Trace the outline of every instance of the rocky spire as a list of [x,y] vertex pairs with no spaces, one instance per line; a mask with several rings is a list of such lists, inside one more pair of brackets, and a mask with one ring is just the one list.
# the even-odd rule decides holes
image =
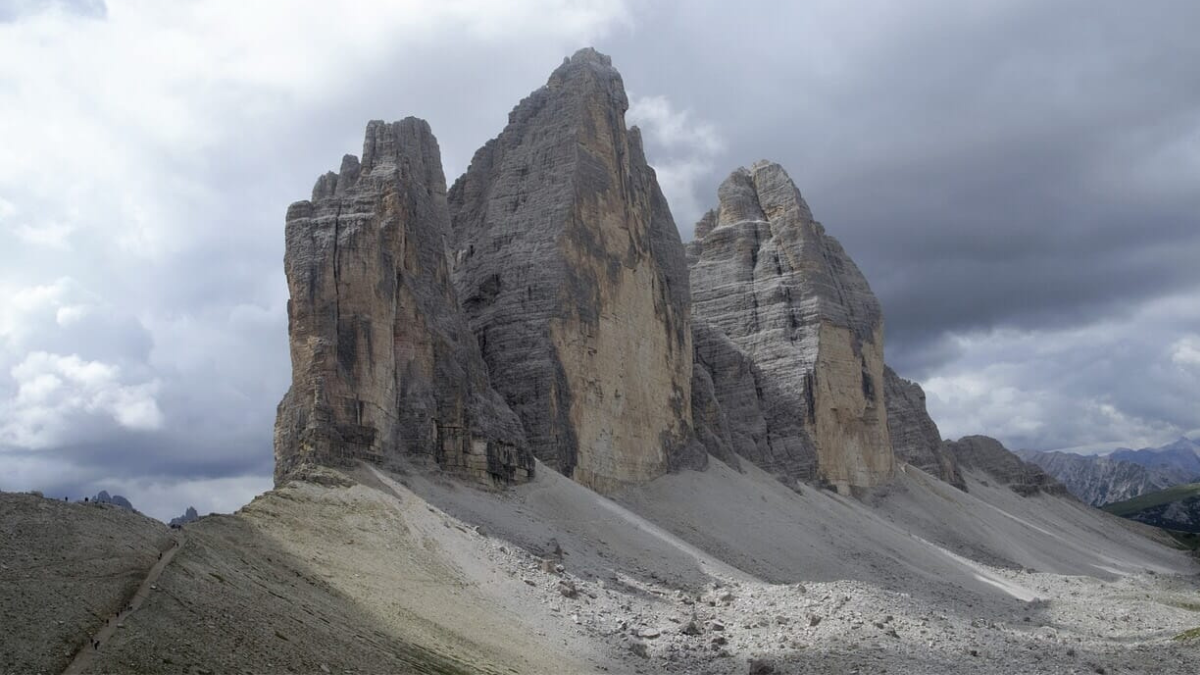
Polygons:
[[367,127],[361,161],[347,154],[338,173],[327,173],[317,180],[311,200],[292,203],[287,212],[285,267],[291,297],[288,307],[293,383],[279,407],[275,431],[276,481],[281,481],[307,463],[345,465],[361,459],[387,466],[404,454],[427,457],[449,470],[489,484],[525,480],[534,468],[518,419],[492,388],[474,338],[460,310],[451,280],[446,244],[449,220],[439,148],[426,121],[409,118],[391,124],[373,120]]
[[884,400],[883,327],[881,308],[865,279],[836,240],[825,233],[785,171],[777,164],[765,161],[732,173],[718,190],[719,206],[697,225],[697,238],[689,247],[694,318],[697,325],[696,360],[709,364],[716,395],[724,408],[728,427],[745,432],[737,451],[765,469],[787,479],[827,481],[841,491],[880,484],[889,479],[895,470]]
[[919,384],[902,378],[889,367],[885,367],[884,380],[889,434],[896,458],[919,468],[965,491],[966,486],[954,455],[943,442],[936,424],[927,412],[925,393]]
[[449,197],[455,244],[454,281],[494,384],[521,419],[532,450],[543,462],[595,489],[608,491],[623,483],[644,481],[680,465],[702,466],[705,458],[691,431],[692,344],[689,327],[688,278],[684,252],[670,210],[644,157],[638,129],[626,129],[624,115],[628,105],[621,77],[606,56],[587,48],[566,59],[543,86],[512,110],[505,130],[476,153],[466,174],[454,184]]

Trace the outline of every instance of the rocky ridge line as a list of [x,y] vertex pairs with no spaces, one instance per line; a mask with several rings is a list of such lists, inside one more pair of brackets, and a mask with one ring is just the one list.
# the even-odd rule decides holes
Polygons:
[[1022,460],[1002,445],[998,440],[985,436],[975,435],[961,438],[956,441],[945,441],[947,450],[953,454],[963,469],[976,469],[984,472],[1022,496],[1032,496],[1040,493],[1052,495],[1070,495],[1065,487],[1037,466]]

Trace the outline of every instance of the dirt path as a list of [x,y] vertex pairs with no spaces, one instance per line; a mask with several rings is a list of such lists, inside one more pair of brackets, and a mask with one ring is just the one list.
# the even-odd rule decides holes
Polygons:
[[171,548],[163,552],[160,558],[150,570],[126,607],[110,618],[104,625],[87,643],[83,645],[67,668],[63,671],[64,675],[78,675],[86,671],[94,656],[123,623],[125,619],[139,608],[150,594],[163,571],[186,541],[182,534]]

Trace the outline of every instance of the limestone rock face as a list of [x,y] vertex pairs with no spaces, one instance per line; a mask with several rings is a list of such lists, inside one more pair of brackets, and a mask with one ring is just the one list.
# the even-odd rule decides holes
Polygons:
[[988,474],[1017,493],[1027,497],[1041,493],[1057,495],[1069,494],[1065,487],[1037,466],[1023,461],[1016,455],[1004,447],[998,440],[985,436],[967,436],[955,441],[945,441],[947,448],[955,457],[962,469],[976,469]]
[[[699,351],[693,366],[692,393],[692,417],[697,439],[708,454],[716,457],[730,466],[740,470],[740,463],[736,450],[735,437],[729,421],[724,411],[724,407],[733,403],[732,401],[723,402],[718,398],[716,385],[713,379],[712,370],[699,361]],[[700,340],[699,336],[695,336],[693,340]],[[727,392],[728,386],[722,392]]]
[[916,383],[902,378],[889,367],[885,367],[884,377],[889,435],[896,458],[919,468],[961,489],[967,490],[954,456],[944,445],[937,427],[927,412],[924,390]]
[[639,132],[625,127],[627,101],[621,78],[608,57],[586,48],[565,61],[542,86],[511,111],[506,129],[476,153],[466,174],[455,183],[449,195],[454,241],[454,282],[495,386],[522,421],[531,449],[542,462],[601,492],[661,475],[673,466],[702,466],[706,456],[691,434],[692,353],[687,270],[682,243],[654,173],[645,162]]
[[405,454],[430,458],[447,469],[489,484],[525,480],[533,471],[533,461],[517,418],[490,386],[488,374],[453,290],[446,244],[449,226],[445,182],[437,143],[425,121],[409,118],[395,123],[371,122],[367,128],[361,161],[347,154],[338,173],[327,173],[316,182],[311,200],[293,203],[287,213],[285,266],[291,299],[288,306],[293,383],[279,407],[275,431],[276,479],[278,483],[305,464],[344,465],[360,459],[386,465]]
[[[697,345],[697,357],[723,373],[710,370],[720,401],[740,398],[741,413],[725,409],[731,428],[746,430],[746,439],[737,450],[768,471],[794,479],[827,481],[842,491],[881,484],[894,474],[894,458],[889,435],[884,394],[883,330],[882,311],[866,280],[836,240],[825,233],[785,171],[777,163],[759,162],[750,169],[738,169],[719,187],[719,207],[702,218],[688,251],[694,320],[728,339],[728,346],[717,340]],[[737,359],[725,353],[730,346],[747,360],[744,366],[734,366]],[[740,395],[722,391],[725,386],[738,387]]]
[[[712,396],[720,407],[719,422],[728,435],[729,449],[737,455],[749,459],[761,468],[780,477],[787,477],[786,455],[779,458],[773,454],[773,447],[786,447],[787,441],[808,442],[800,425],[787,425],[787,418],[777,419],[775,427],[768,429],[761,376],[751,360],[743,353],[721,332],[704,322],[696,321],[693,326],[694,362],[702,381],[711,382]],[[694,416],[698,436],[704,440],[711,425],[712,415]],[[721,448],[708,447],[710,454],[721,457]],[[695,388],[692,396],[698,396]]]

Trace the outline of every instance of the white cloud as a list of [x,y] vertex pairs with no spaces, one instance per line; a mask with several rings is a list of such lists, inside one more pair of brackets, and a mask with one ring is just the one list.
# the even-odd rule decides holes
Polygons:
[[0,407],[0,444],[27,449],[46,449],[63,443],[81,440],[79,430],[85,426],[84,417],[107,419],[126,429],[137,431],[155,430],[162,426],[163,416],[155,399],[160,383],[156,380],[145,382],[125,382],[119,367],[97,361],[86,361],[75,355],[61,355],[34,351],[10,371],[17,388],[15,396]]
[[645,131],[650,140],[668,149],[682,149],[701,154],[712,155],[724,149],[724,143],[713,125],[707,122],[695,120],[690,110],[676,110],[665,96],[642,96],[632,95],[627,115],[632,124],[640,125]]
[[48,284],[20,287],[7,286],[0,282],[0,340],[8,342],[10,350],[16,351],[36,333],[42,319],[47,316],[54,316],[57,322],[60,310],[71,308],[68,313],[81,313],[95,299],[80,288],[72,277],[61,277]]
[[1200,367],[1200,337],[1194,336],[1187,336],[1175,342],[1171,348],[1171,358],[1173,362],[1181,366]]
[[694,224],[708,207],[704,205],[712,199],[711,195],[699,196],[699,182],[712,172],[716,158],[725,150],[725,142],[715,126],[705,121],[695,119],[691,110],[677,110],[665,96],[640,96],[631,94],[627,120],[642,129],[649,162],[655,169],[660,186],[670,205],[684,241],[690,239]]
[[21,241],[29,244],[57,249],[68,249],[68,238],[74,230],[74,226],[68,224],[53,222],[48,222],[36,226],[25,222],[8,228]]
[[[854,186],[852,202],[879,202],[887,224],[892,203],[870,191],[872,171],[944,160],[946,138],[976,152],[981,108],[995,109],[989,96],[952,115],[928,114],[915,103],[938,100],[956,81],[933,68],[908,69],[935,76],[897,80],[886,67],[899,52],[925,54],[927,20],[895,3],[873,2],[870,22],[836,2],[819,2],[802,10],[815,33],[794,40],[795,20],[763,25],[761,17],[729,7],[728,26],[698,12],[637,11],[639,18],[668,15],[672,37],[632,29],[633,3],[599,0],[387,2],[374,3],[112,0],[104,13],[98,3],[29,1],[0,7],[0,222],[0,434],[43,446],[49,452],[0,452],[5,485],[25,490],[57,480],[126,492],[139,506],[161,499],[157,515],[174,516],[188,504],[169,500],[173,491],[196,490],[196,498],[246,499],[249,489],[211,477],[269,470],[272,411],[289,379],[281,255],[283,210],[346,151],[355,151],[366,119],[423,115],[438,134],[450,180],[476,148],[500,129],[513,102],[540,83],[564,54],[617,33],[613,56],[633,86],[658,69],[677,86],[671,97],[632,95],[628,121],[643,126],[648,152],[684,237],[715,195],[697,188],[723,170],[728,138],[741,149],[785,161],[807,193],[819,196],[840,182]],[[1161,437],[1176,428],[1196,428],[1195,402],[1200,399],[1192,356],[1200,307],[1193,293],[1117,321],[1070,330],[955,335],[952,360],[928,377],[931,409],[946,435],[990,432],[1015,447]],[[1149,158],[1180,192],[1196,160],[1194,143]],[[862,105],[863,74],[880,72],[897,85],[873,94],[890,105]],[[90,441],[79,453],[106,452],[91,465],[44,445],[52,439]],[[933,2],[918,10],[983,25],[975,9],[950,12]],[[739,33],[771,39],[737,40],[738,58],[710,46]],[[788,39],[799,51],[780,61],[777,38]],[[1028,104],[1021,116],[1042,121],[1047,110]]]
[[[536,0],[521,3],[463,0],[342,3],[222,0],[169,3],[146,0],[61,3],[33,0],[0,8],[0,233],[7,244],[0,248],[0,461],[6,489],[33,489],[49,484],[122,490],[139,506],[152,499],[164,504],[155,515],[176,516],[189,489],[198,508],[230,510],[268,485],[273,411],[287,384],[286,291],[282,273],[283,211],[346,151],[355,151],[366,120],[415,114],[427,117],[448,139],[463,158],[503,125],[504,114],[526,87],[537,86],[521,68],[535,64],[541,79],[567,54],[631,23],[624,0]],[[470,89],[471,106],[459,101],[461,74],[487,74],[488,85]],[[503,100],[489,108],[480,90],[489,87]],[[31,454],[46,461],[29,467]]]
[[121,494],[130,499],[136,509],[150,516],[165,521],[182,514],[187,506],[194,506],[201,516],[213,513],[231,513],[247,503],[256,496],[272,488],[273,480],[271,476],[251,475],[209,479],[205,478],[193,479],[164,476],[141,477],[132,479],[120,477],[100,477],[91,482],[90,490],[93,494],[103,488],[113,494]]
[[1011,448],[1055,449],[1068,448],[1091,452],[1122,446],[1143,447],[1165,443],[1196,427],[1195,401],[1200,400],[1200,379],[1180,366],[1200,365],[1200,344],[1192,334],[1180,336],[1195,319],[1188,295],[1167,297],[1144,305],[1130,317],[1117,317],[1071,328],[1026,331],[1002,330],[949,336],[955,356],[924,379],[928,408],[945,438],[980,433],[997,437]]

